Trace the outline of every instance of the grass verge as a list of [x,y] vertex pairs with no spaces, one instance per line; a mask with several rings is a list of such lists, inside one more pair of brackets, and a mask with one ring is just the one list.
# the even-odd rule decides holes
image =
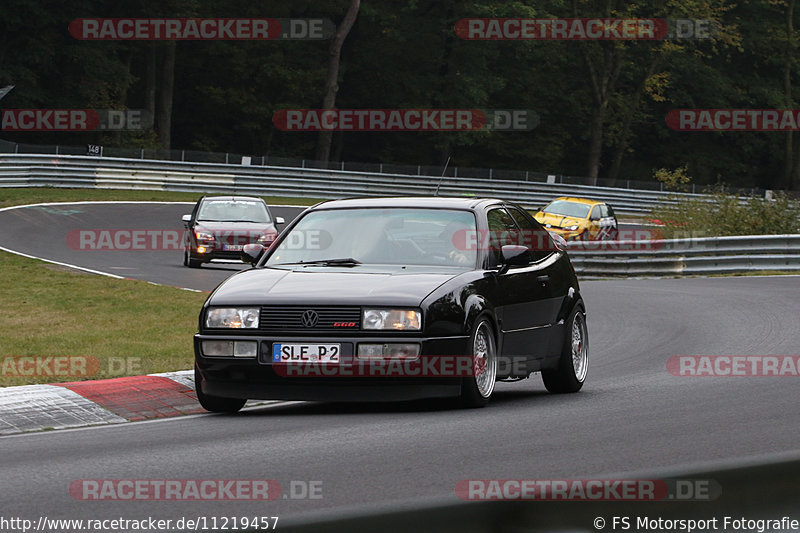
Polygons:
[[[0,252],[0,282],[4,290],[0,304],[0,386],[73,381],[135,375],[191,368],[193,363],[192,337],[195,332],[198,313],[207,295],[164,286],[155,286],[143,281],[123,280],[87,274],[6,253]],[[63,358],[47,360],[55,356],[75,357],[66,364]]]
[[[194,202],[200,198],[202,193],[161,191],[133,190],[101,189],[75,189],[48,187],[37,187],[35,188],[0,188],[0,208],[9,206],[51,202],[102,201],[157,201]],[[273,196],[262,196],[268,204],[314,205],[322,199]]]
[[[206,295],[140,281],[122,280],[88,274],[11,254],[0,252],[0,284],[3,288],[0,308],[0,386],[7,386],[98,379],[186,369],[193,366],[192,336],[196,331],[197,316]],[[0,208],[35,203],[87,201],[197,201],[201,193],[160,191],[39,187],[35,188],[0,188]],[[314,205],[319,199],[270,196],[263,198],[270,204]]]

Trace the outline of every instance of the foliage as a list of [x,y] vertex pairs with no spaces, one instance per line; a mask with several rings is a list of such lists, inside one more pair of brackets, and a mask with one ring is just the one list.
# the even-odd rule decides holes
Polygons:
[[687,173],[688,164],[673,170],[669,170],[665,168],[661,168],[654,171],[654,176],[656,180],[664,184],[664,188],[667,190],[676,191],[685,191],[687,185],[691,182],[691,178]]
[[717,186],[709,196],[673,196],[667,201],[656,206],[652,212],[652,218],[666,224],[660,229],[666,238],[750,235],[790,234],[800,233],[800,204],[785,193],[775,193],[773,200],[754,196],[741,198],[728,192],[721,186]]
[[[493,0],[486,2],[449,0],[365,1],[343,49],[337,101],[338,108],[449,108],[533,110],[540,118],[539,127],[527,132],[395,133],[336,132],[332,147],[332,160],[438,165],[451,155],[451,166],[519,169],[551,174],[586,175],[590,153],[599,140],[599,177],[652,181],[651,168],[674,168],[688,164],[697,185],[711,184],[722,174],[731,185],[775,189],[800,187],[800,177],[787,178],[786,168],[800,172],[798,149],[793,164],[785,132],[687,133],[669,130],[663,117],[672,109],[757,109],[795,107],[800,62],[796,58],[800,9],[789,10],[787,0],[643,0],[633,3],[616,0]],[[149,103],[148,67],[162,66],[164,41],[77,41],[66,31],[72,19],[88,17],[221,17],[328,18],[338,24],[346,11],[349,1],[207,0],[80,0],[56,3],[45,0],[3,0],[4,16],[0,18],[0,86],[17,86],[1,101],[3,108],[96,108],[143,109]],[[303,158],[313,157],[317,134],[278,131],[271,120],[278,109],[320,107],[327,63],[328,41],[270,41],[182,41],[177,43],[171,131],[172,148]],[[641,41],[463,40],[454,35],[455,22],[471,17],[554,18],[599,17],[715,19],[715,34],[711,39]],[[152,133],[2,133],[2,139],[24,143],[155,147],[158,137]]]

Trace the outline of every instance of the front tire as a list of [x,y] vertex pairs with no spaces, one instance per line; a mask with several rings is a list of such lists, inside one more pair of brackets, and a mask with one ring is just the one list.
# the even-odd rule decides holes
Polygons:
[[585,314],[581,308],[577,306],[571,313],[567,322],[564,345],[556,369],[542,371],[542,380],[548,391],[552,393],[569,393],[579,391],[582,387],[588,371],[588,332],[585,319]]
[[493,329],[488,319],[480,319],[473,330],[470,341],[472,360],[472,375],[463,379],[461,389],[460,403],[466,407],[482,407],[488,404],[494,390],[497,373],[497,345]]
[[187,249],[184,254],[184,260],[183,265],[192,268],[199,268],[203,261],[191,259],[191,252]]
[[198,400],[201,406],[208,411],[218,413],[236,413],[244,406],[247,400],[243,399],[227,398],[209,395],[202,392],[201,387],[201,376],[195,368],[195,389]]

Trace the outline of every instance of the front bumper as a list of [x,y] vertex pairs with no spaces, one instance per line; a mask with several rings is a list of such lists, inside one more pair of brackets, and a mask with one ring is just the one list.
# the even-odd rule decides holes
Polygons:
[[205,253],[198,253],[196,248],[192,248],[190,252],[190,257],[195,260],[210,261],[214,259],[239,260],[241,259],[241,251],[230,251],[218,249],[211,249]]
[[[323,401],[401,401],[428,398],[459,396],[464,366],[456,370],[455,365],[463,363],[468,356],[468,337],[425,338],[349,336],[313,337],[246,335],[214,335],[196,334],[194,338],[196,378],[196,385],[204,394],[230,398]],[[341,344],[341,360],[338,365],[300,364],[273,364],[271,360],[273,343],[300,343]],[[415,362],[385,360],[378,364],[378,371],[366,361],[355,358],[358,343],[398,343],[419,343],[421,347],[419,360]],[[228,341],[233,340],[258,341],[258,354],[256,358],[204,356],[201,349],[202,340]]]

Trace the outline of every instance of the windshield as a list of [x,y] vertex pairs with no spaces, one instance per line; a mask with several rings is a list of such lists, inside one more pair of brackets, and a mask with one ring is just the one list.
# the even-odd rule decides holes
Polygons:
[[202,221],[254,222],[257,223],[270,223],[269,213],[266,207],[262,202],[251,200],[212,200],[203,202],[198,213],[197,220]]
[[543,209],[545,213],[568,216],[578,218],[585,218],[588,216],[591,206],[586,204],[562,200],[555,200]]
[[363,264],[426,265],[460,266],[474,268],[477,254],[475,250],[465,250],[466,246],[460,245],[455,232],[476,231],[475,215],[467,211],[419,208],[361,208],[350,209],[321,210],[308,213],[283,239],[267,261],[268,266],[347,258]]

